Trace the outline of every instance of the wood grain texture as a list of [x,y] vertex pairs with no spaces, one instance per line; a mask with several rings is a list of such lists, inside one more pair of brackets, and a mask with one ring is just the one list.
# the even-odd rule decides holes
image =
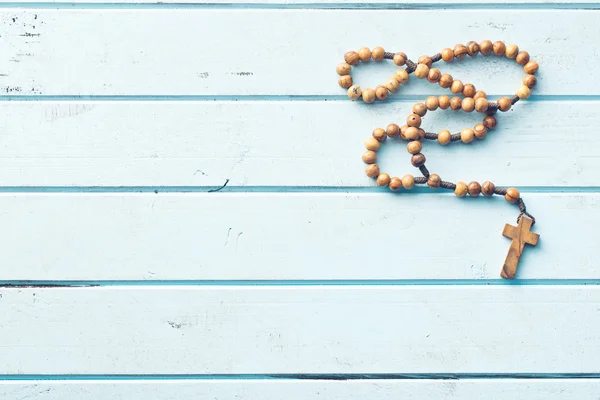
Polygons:
[[519,380],[512,379],[500,380],[489,379],[446,381],[420,379],[416,380],[322,381],[304,381],[282,380],[278,381],[258,379],[247,381],[233,380],[217,381],[206,380],[162,381],[103,381],[99,382],[81,381],[32,381],[0,382],[0,397],[8,399],[55,400],[73,399],[84,400],[146,400],[150,398],[154,400],[195,400],[201,398],[216,400],[240,399],[247,400],[279,400],[283,397],[292,400],[363,400],[367,398],[377,400],[395,400],[399,398],[411,400],[438,400],[442,399],[467,400],[492,398],[499,400],[512,400],[516,398],[525,398],[529,400],[563,400],[567,398],[581,400],[596,400],[600,392],[600,383],[599,379],[559,380],[539,380],[535,379]]
[[[374,181],[366,176],[361,156],[365,149],[363,143],[375,128],[404,121],[415,101],[391,102],[372,106],[346,101],[269,101],[83,102],[0,102],[0,113],[6,117],[0,123],[2,146],[0,150],[0,186],[204,186],[212,190],[229,179],[228,186],[298,186],[375,187]],[[428,140],[423,149],[429,169],[449,181],[492,181],[499,186],[598,186],[597,171],[600,167],[600,137],[595,133],[600,121],[597,111],[600,103],[595,101],[524,101],[517,104],[514,112],[498,116],[499,126],[484,139],[467,145],[460,143],[443,146]],[[455,132],[481,122],[481,115],[469,115],[446,110],[428,113],[423,120],[423,128],[435,132],[445,128]],[[403,141],[386,141],[380,153],[381,168],[393,175],[419,174],[412,166]]]
[[[203,95],[207,96],[308,95],[345,96],[345,90],[338,86],[335,65],[343,59],[344,52],[364,45],[372,47],[380,45],[391,51],[403,51],[415,60],[423,54],[432,55],[457,43],[487,39],[515,42],[540,63],[539,84],[534,95],[599,95],[600,87],[593,49],[587,44],[600,41],[600,30],[596,13],[588,10],[477,10],[392,10],[301,10],[195,9],[173,10],[41,10],[3,10],[0,14],[2,36],[0,70],[5,75],[0,82],[0,89],[8,94],[27,95]],[[443,70],[492,94],[511,95],[519,87],[523,74],[522,68],[508,59],[479,57],[480,63],[470,60],[443,67]],[[389,62],[384,65],[357,68],[354,76],[363,87],[376,85],[393,74],[395,66]],[[391,98],[398,98],[403,94],[447,93],[443,88],[424,82],[415,80]],[[408,32],[419,32],[419,40],[406,40]],[[446,27],[447,21],[460,21],[452,30]],[[319,28],[307,31],[307,21]],[[221,32],[220,40],[210,40],[216,32]],[[394,20],[393,24],[380,24],[385,20]],[[440,28],[423,30],[424,26]]]
[[0,289],[0,316],[2,353],[0,368],[2,374],[185,374],[358,373],[530,373],[597,373],[600,312],[600,287],[481,286],[477,287],[388,286],[370,287],[207,287]]
[[[498,279],[511,240],[501,235],[505,222],[515,223],[519,209],[500,198],[460,199],[451,194],[420,194],[292,193],[116,194],[4,194],[0,196],[0,226],[11,227],[0,231],[0,276],[5,280],[175,280],[412,279]],[[596,194],[540,194],[524,193],[528,209],[538,220],[533,230],[541,235],[540,243],[523,254],[517,279],[600,279],[600,270],[596,266],[597,241],[594,235],[573,235],[600,223],[600,196]]]

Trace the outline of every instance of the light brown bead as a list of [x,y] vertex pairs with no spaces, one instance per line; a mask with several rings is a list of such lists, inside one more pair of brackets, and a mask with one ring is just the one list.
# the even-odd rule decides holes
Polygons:
[[520,194],[518,190],[515,188],[509,188],[506,193],[505,196],[505,198],[508,202],[513,203],[517,203],[519,198],[520,198]]
[[451,132],[445,129],[438,131],[438,138],[437,136],[438,143],[442,145],[446,145],[450,143],[451,141]]
[[519,52],[519,47],[515,44],[510,44],[506,46],[505,53],[506,57],[510,59],[515,59],[517,55]]
[[389,92],[387,88],[387,87],[379,85],[379,86],[376,87],[375,92],[377,99],[382,101],[385,100],[388,96]]
[[380,173],[380,169],[378,165],[376,164],[371,164],[367,166],[365,170],[367,176],[371,178],[376,178]]
[[478,43],[474,41],[470,41],[466,43],[467,51],[467,52],[469,56],[474,56],[478,54],[480,50],[480,47]]
[[470,84],[465,84],[463,88],[462,93],[465,97],[469,97],[473,98],[476,93],[476,89],[474,85],[469,83]]
[[456,96],[450,100],[450,108],[455,111],[457,111],[461,109],[462,104],[462,100],[460,97]]
[[474,130],[470,128],[466,128],[462,130],[461,129],[460,135],[461,133],[461,141],[464,143],[469,143],[473,141],[474,137]]
[[403,140],[407,140],[406,136],[405,135],[407,129],[410,128],[406,124],[400,127],[400,136]]
[[414,187],[415,181],[414,176],[410,174],[407,174],[402,177],[402,184],[405,189],[411,189]]
[[420,136],[418,128],[414,127],[408,127],[405,132],[404,134],[407,140],[416,140],[420,138]]
[[483,125],[489,130],[491,130],[495,128],[497,124],[497,121],[495,117],[490,115],[487,116],[483,118]]
[[439,188],[441,184],[442,181],[440,176],[437,174],[430,174],[427,181],[427,185],[431,188]]
[[411,158],[411,162],[413,166],[418,167],[422,166],[424,165],[426,160],[425,156],[421,153],[416,153],[418,154],[414,154]]
[[399,135],[400,133],[400,128],[397,124],[393,123],[392,123],[388,125],[385,130],[386,135],[390,137],[395,137]]
[[377,182],[376,180],[377,185],[381,186],[382,187],[386,187],[389,185],[390,181],[391,180],[389,175],[386,173],[380,173],[377,178]]
[[475,101],[471,98],[467,97],[463,99],[462,102],[461,108],[466,112],[470,112],[474,111],[475,107]]
[[481,185],[477,182],[473,181],[468,184],[468,192],[470,196],[475,197],[480,195],[481,191]]
[[340,76],[338,80],[338,84],[342,87],[347,89],[352,86],[353,83],[352,78],[350,75],[342,75],[344,76]]
[[475,109],[479,112],[483,112],[487,111],[488,107],[489,104],[487,99],[482,97],[479,97],[475,102]]
[[528,74],[534,74],[538,71],[539,67],[539,65],[534,61],[529,61],[524,67],[525,72]]
[[447,63],[449,63],[453,62],[454,58],[454,51],[450,48],[444,48],[441,53],[442,59],[444,61]]
[[456,186],[454,192],[456,196],[461,197],[465,197],[468,192],[468,188],[466,183],[462,182],[457,182],[455,186]]
[[433,63],[431,58],[428,56],[424,56],[426,55],[419,57],[418,62],[419,63],[427,65],[430,69]]
[[379,150],[381,145],[379,141],[373,137],[371,137],[364,141],[366,149],[371,151],[375,151],[375,152]]
[[361,97],[362,93],[362,91],[359,85],[354,85],[349,88],[348,89],[347,93],[349,98],[353,100],[356,100]]
[[442,75],[440,70],[436,68],[431,68],[429,71],[427,78],[429,82],[434,83],[438,83]]
[[425,104],[423,103],[416,103],[412,108],[412,112],[422,117],[423,116],[427,113],[427,108]]
[[400,178],[398,177],[393,177],[390,179],[389,186],[390,190],[395,191],[399,190],[402,186],[402,182]]
[[446,110],[450,105],[450,100],[449,96],[445,95],[442,95],[438,97],[439,108]]
[[430,96],[426,98],[425,104],[426,106],[429,111],[433,111],[437,109],[439,105],[439,101],[437,97],[435,96]]
[[512,106],[511,100],[509,98],[505,97],[502,97],[497,100],[498,105],[498,109],[503,112],[509,111]]
[[382,128],[375,128],[373,131],[372,135],[373,137],[374,138],[381,143],[385,141],[387,137],[386,131]]
[[443,74],[440,78],[439,85],[440,86],[443,88],[448,88],[452,85],[453,81],[453,79],[451,75],[446,73],[447,74]]
[[400,85],[400,84],[395,78],[391,78],[386,81],[386,87],[391,93],[395,92],[399,89]]
[[537,78],[534,76],[536,75],[527,74],[523,79],[523,85],[524,83],[527,87],[532,88],[536,85],[537,81]]
[[493,45],[491,41],[489,40],[485,40],[481,42],[480,43],[480,50],[481,54],[486,56],[490,54],[491,53],[493,49]]
[[488,197],[494,195],[495,190],[495,186],[492,182],[488,181],[487,181],[483,183],[481,187],[481,191],[483,195]]
[[517,54],[516,58],[516,62],[519,64],[524,66],[525,65],[530,61],[530,56],[528,52],[526,51],[521,51]]
[[450,88],[450,91],[455,94],[457,94],[462,93],[464,86],[461,80],[454,80]]
[[346,62],[347,63],[351,65],[355,65],[359,63],[360,59],[359,54],[355,51],[349,51],[344,54],[344,59]]
[[460,59],[464,58],[467,54],[467,48],[465,45],[461,44],[456,44],[453,50],[455,58]]
[[485,138],[487,134],[487,128],[482,124],[477,124],[473,129],[475,137],[481,140]]
[[362,92],[362,98],[365,103],[373,103],[376,97],[375,90],[371,88],[365,88]]
[[369,150],[365,152],[364,152],[362,156],[362,158],[363,162],[367,164],[374,164],[377,158],[377,153],[374,151]]
[[531,91],[529,87],[528,86],[523,84],[517,89],[516,94],[519,98],[520,99],[527,99],[531,95]]
[[417,141],[412,141],[407,144],[407,151],[411,154],[416,154],[421,152],[422,146],[421,142]]
[[419,136],[419,140],[423,140],[425,137],[425,132],[422,128],[418,128]]
[[407,118],[406,122],[409,127],[420,127],[422,121],[420,116],[418,114],[412,113]]
[[487,96],[485,92],[481,90],[478,90],[473,97],[475,101],[476,100],[479,98],[487,98]]
[[504,55],[506,50],[506,46],[503,42],[499,41],[495,41],[492,48],[494,54],[498,56],[500,56]]
[[378,47],[373,48],[371,52],[371,56],[373,60],[378,62],[383,60],[385,51],[381,46],[376,46]]
[[342,63],[338,63],[336,67],[336,73],[341,76],[345,75],[349,75],[351,71],[351,65],[346,62],[340,62]]
[[394,64],[398,66],[402,66],[405,65],[406,61],[407,58],[405,53],[401,52],[397,52],[393,57],[393,60]]
[[396,81],[397,79],[400,84],[404,84],[407,83],[409,79],[409,75],[407,71],[403,69],[400,69],[395,72],[395,75]]
[[366,62],[370,61],[371,57],[371,50],[368,48],[366,47],[362,47],[358,49],[358,54],[361,61]]
[[414,74],[417,78],[422,79],[427,77],[429,72],[429,68],[427,65],[423,64],[418,64],[414,72]]

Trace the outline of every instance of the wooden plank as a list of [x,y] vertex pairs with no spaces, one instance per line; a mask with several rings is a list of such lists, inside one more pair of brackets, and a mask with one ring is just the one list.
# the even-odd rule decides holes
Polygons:
[[[459,199],[452,194],[421,194],[294,193],[114,194],[4,194],[0,197],[0,236],[0,275],[3,280],[182,280],[427,279],[498,279],[510,242],[501,232],[506,222],[515,223],[519,209],[500,198]],[[517,276],[521,279],[600,279],[600,270],[596,265],[597,243],[595,235],[573,235],[600,224],[600,194],[541,194],[525,193],[524,197],[529,211],[538,219],[533,231],[541,235],[539,245],[525,249]]]
[[597,372],[598,362],[596,351],[600,337],[600,287],[495,286],[329,287],[160,287],[100,288],[0,289],[0,323],[2,327],[1,374],[225,374],[372,373],[587,373]]
[[[7,186],[203,186],[213,190],[229,179],[228,186],[302,186],[373,187],[376,183],[365,175],[361,155],[365,150],[363,144],[375,127],[383,127],[392,122],[403,123],[414,102],[395,102],[366,108],[346,101],[320,102],[305,101],[179,102],[26,102],[0,102],[0,113],[5,116],[1,125],[0,184]],[[600,169],[600,139],[594,130],[600,123],[597,101],[542,101],[519,103],[516,112],[499,116],[497,129],[489,133],[485,140],[467,145],[460,143],[444,146],[428,141],[423,145],[428,167],[450,181],[490,180],[501,186],[598,186],[596,170]],[[481,122],[481,115],[456,114],[450,110],[427,114],[422,122],[425,129],[435,132],[445,128],[456,132]],[[388,141],[379,154],[382,167],[391,174],[421,174],[411,164],[403,141]]]
[[161,381],[123,381],[119,380],[97,381],[28,381],[0,382],[0,396],[9,399],[53,400],[75,398],[81,400],[100,400],[113,399],[146,400],[150,398],[157,400],[189,400],[201,398],[208,398],[216,400],[226,400],[236,398],[247,400],[280,400],[283,392],[289,400],[362,400],[366,398],[381,400],[395,400],[400,396],[407,399],[436,400],[450,398],[457,400],[467,400],[489,398],[500,400],[512,400],[516,398],[525,398],[529,400],[563,400],[567,398],[582,400],[596,400],[600,391],[600,383],[598,379],[531,379],[524,380],[512,379],[486,379],[449,381],[429,380],[424,379],[414,380],[323,381],[270,380],[266,379],[248,380],[182,380],[174,381],[169,379]]
[[[391,51],[405,51],[413,60],[424,54],[432,55],[456,43],[487,39],[515,42],[540,63],[538,95],[600,95],[600,79],[595,79],[596,63],[588,44],[600,41],[600,26],[595,13],[584,10],[488,10],[393,10],[310,10],[186,9],[149,10],[127,9],[97,10],[5,9],[0,14],[2,20],[0,52],[4,55],[0,61],[0,88],[8,94],[25,95],[200,95],[212,96],[309,95],[345,96],[345,90],[338,86],[335,65],[343,59],[344,52],[363,46],[383,46]],[[513,94],[520,84],[523,74],[522,68],[507,59],[481,58],[481,62],[466,61],[442,66],[443,70],[494,95]],[[393,74],[397,67],[389,62],[383,65],[356,69],[355,78],[363,87],[376,85]],[[441,87],[414,81],[392,98],[405,94],[447,93]],[[408,32],[419,32],[419,40],[406,40]],[[451,29],[447,29],[447,21],[466,21]],[[306,21],[320,28],[313,30],[306,30]],[[217,31],[221,36],[220,41],[211,40]],[[583,34],[587,41],[579,40]]]

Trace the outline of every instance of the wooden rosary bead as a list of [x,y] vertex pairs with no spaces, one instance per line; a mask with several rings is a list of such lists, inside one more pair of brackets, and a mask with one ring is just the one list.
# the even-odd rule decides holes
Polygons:
[[425,164],[426,158],[422,153],[416,153],[418,154],[414,154],[411,158],[411,162],[413,166],[418,168],[419,167],[423,166]]
[[476,89],[474,85],[472,84],[465,84],[463,88],[462,93],[465,97],[469,97],[473,98],[476,93]]
[[406,189],[411,189],[414,187],[415,181],[414,176],[410,174],[406,174],[401,178],[402,182],[402,186]]
[[388,90],[386,87],[380,85],[378,86],[377,86],[375,90],[375,94],[377,99],[382,101],[386,99],[388,96],[389,91]]
[[468,192],[470,196],[475,197],[480,195],[481,191],[481,187],[479,183],[474,181],[473,181],[468,184]]
[[420,138],[420,134],[418,128],[414,127],[408,127],[405,132],[404,134],[407,140],[417,140]]
[[450,108],[453,110],[457,111],[461,109],[462,104],[462,100],[460,97],[456,96],[450,100]]
[[442,59],[443,61],[447,63],[451,63],[454,59],[454,52],[452,49],[448,48],[444,48],[441,53]]
[[438,97],[439,108],[444,110],[448,108],[450,105],[450,100],[449,96],[445,95],[442,95]]
[[387,137],[386,131],[382,128],[375,128],[373,131],[372,135],[373,137],[374,138],[381,143],[385,141]]
[[359,54],[355,51],[349,51],[344,54],[344,59],[346,62],[347,63],[351,65],[356,65],[359,63],[360,59]]
[[466,112],[470,112],[474,111],[475,107],[475,102],[472,98],[468,97],[467,97],[462,100],[461,108]]
[[396,81],[397,79],[400,84],[404,84],[407,83],[409,79],[409,75],[407,71],[403,69],[400,69],[396,71],[395,75]]
[[392,177],[390,180],[389,185],[390,190],[395,191],[399,190],[402,186],[402,182],[400,178],[396,177]]
[[454,50],[454,54],[455,58],[460,59],[464,58],[467,54],[467,48],[465,45],[461,44],[456,44],[453,50]]
[[468,187],[466,183],[462,182],[457,182],[455,186],[456,186],[454,192],[456,196],[461,197],[465,197],[468,192]]
[[451,75],[446,73],[441,76],[439,82],[439,86],[443,88],[448,88],[452,85],[453,81],[453,79]]
[[439,105],[439,101],[437,97],[435,96],[430,96],[426,99],[425,103],[427,110],[431,111],[435,111],[438,107]]
[[393,93],[397,91],[399,89],[400,85],[400,84],[395,78],[391,78],[386,81],[386,87],[389,91]]
[[371,56],[374,61],[378,62],[383,60],[384,58],[385,50],[380,46],[376,46],[371,52]]
[[377,185],[381,186],[382,187],[386,187],[389,185],[390,181],[390,176],[386,173],[380,173],[377,178],[377,182],[376,180]]
[[341,62],[336,65],[336,73],[341,76],[348,75],[350,74],[351,70],[351,65],[346,62]]
[[362,156],[362,158],[363,162],[367,164],[374,164],[377,158],[377,153],[374,151],[369,150],[365,152],[364,152]]
[[[412,108],[412,112],[417,115],[422,117],[423,116],[426,114],[427,110],[427,108],[425,104],[423,103],[416,103]],[[409,126],[411,126],[410,123]]]
[[406,54],[402,52],[397,52],[393,57],[393,61],[395,65],[400,66],[404,66],[406,62],[407,58]]
[[485,117],[484,116],[483,124],[487,129],[491,130],[495,128],[497,124],[497,121],[495,117],[490,115]]
[[385,130],[386,135],[390,137],[395,137],[399,135],[400,133],[400,128],[397,124],[393,123],[392,123],[388,125]]
[[446,145],[450,143],[451,141],[451,135],[450,131],[443,129],[438,132],[438,138],[437,136],[438,143],[442,145]]
[[538,71],[539,67],[536,61],[529,61],[526,65],[525,63],[524,69],[527,74],[534,74]]
[[505,54],[506,49],[506,45],[503,42],[499,41],[495,41],[492,48],[494,54],[497,56],[501,56]]
[[439,188],[442,180],[438,174],[430,174],[428,178],[427,183],[430,188]]
[[431,68],[429,71],[427,78],[429,82],[433,83],[437,83],[440,81],[441,75],[442,75],[440,70],[436,68]]
[[533,88],[536,84],[537,83],[537,79],[534,75],[528,74],[523,78],[523,84],[524,84],[530,88]]
[[510,59],[515,59],[519,52],[519,48],[518,45],[514,44],[510,44],[506,46],[505,53],[506,57]]
[[420,153],[421,149],[422,151],[422,146],[421,142],[417,141],[412,141],[407,144],[407,150],[409,153],[414,155],[415,154]]
[[364,144],[367,150],[376,152],[377,151],[380,149],[380,145],[381,145],[379,141],[373,137],[366,139],[364,143]]
[[487,181],[482,184],[481,189],[482,194],[487,197],[494,195],[495,190],[495,186],[492,182],[488,181]]
[[530,61],[530,56],[528,52],[526,51],[521,51],[517,54],[516,58],[516,62],[519,64],[524,66],[525,65]]
[[461,141],[464,143],[469,143],[473,141],[474,137],[474,130],[470,128],[466,128],[460,131],[461,138]]
[[483,97],[482,97],[475,99],[475,109],[479,112],[483,113],[483,112],[487,111],[488,107],[489,104],[487,99]]
[[340,76],[338,80],[339,85],[344,88],[347,89],[351,87],[353,83],[352,78],[350,75],[342,75],[344,76]]
[[365,103],[373,103],[376,97],[375,90],[371,88],[367,88],[362,91],[362,98]]
[[365,47],[361,47],[358,51],[358,54],[361,61],[366,62],[370,61],[371,57],[371,51],[369,48]]
[[475,137],[481,140],[485,138],[487,134],[487,130],[485,126],[482,124],[477,124],[473,129]]
[[511,100],[509,98],[505,97],[502,97],[498,99],[497,104],[498,102],[498,107],[500,111],[505,112],[509,110],[512,106]]
[[425,137],[425,132],[422,128],[418,128],[419,138],[418,140],[423,140]]
[[362,93],[360,86],[356,85],[354,85],[350,87],[347,92],[348,95],[351,100],[356,100],[361,97]]
[[517,89],[516,94],[519,98],[520,99],[526,99],[530,97],[531,91],[529,87],[527,85],[523,84]]
[[400,137],[405,140],[407,140],[406,135],[405,137],[406,131],[409,127],[406,124],[400,127]]
[[473,97],[475,101],[476,100],[480,98],[487,98],[487,96],[485,92],[481,90],[478,90]]
[[480,50],[480,47],[478,43],[474,41],[470,41],[466,43],[467,51],[467,52],[469,56],[474,56],[478,54]]
[[410,127],[414,127],[419,128],[421,124],[422,121],[420,116],[417,114],[413,114],[415,113],[411,114],[407,117],[407,125]]
[[433,63],[432,60],[429,56],[424,56],[426,55],[419,57],[418,62],[420,64],[425,64],[430,69]]
[[480,51],[482,55],[486,56],[490,54],[492,52],[493,46],[492,42],[489,40],[485,40],[480,43]]
[[378,165],[376,164],[371,164],[367,166],[365,170],[367,176],[371,178],[375,178],[379,176],[380,172],[380,169]]
[[414,72],[414,74],[417,78],[422,79],[427,77],[429,72],[429,68],[427,65],[423,64],[418,64]]
[[505,198],[506,200],[511,203],[517,203],[518,199],[520,198],[520,194],[518,190],[514,188],[510,188],[506,190]]
[[451,85],[450,90],[452,93],[457,94],[462,93],[464,87],[463,83],[459,80],[454,80]]

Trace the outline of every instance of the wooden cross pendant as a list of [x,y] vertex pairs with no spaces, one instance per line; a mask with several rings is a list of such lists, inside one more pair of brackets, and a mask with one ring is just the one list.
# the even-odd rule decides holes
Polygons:
[[503,231],[503,236],[510,238],[512,241],[505,261],[501,273],[502,278],[513,279],[516,273],[519,260],[524,248],[525,243],[536,247],[538,241],[539,235],[530,231],[533,221],[525,216],[521,216],[516,227],[509,224],[506,224]]

